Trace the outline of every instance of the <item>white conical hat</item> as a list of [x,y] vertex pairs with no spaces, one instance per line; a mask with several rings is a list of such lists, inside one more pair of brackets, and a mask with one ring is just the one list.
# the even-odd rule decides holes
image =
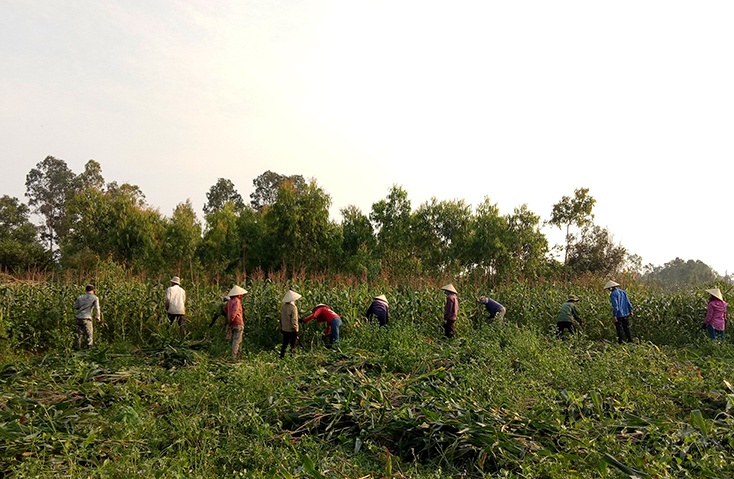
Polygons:
[[720,300],[723,301],[723,297],[721,292],[719,288],[715,288],[713,289],[709,289],[705,290],[706,292]]
[[235,284],[228,294],[229,298],[233,297],[243,295],[249,292],[246,290],[236,285]]
[[378,300],[380,300],[384,302],[389,304],[387,299],[385,295],[383,294],[382,294],[373,298],[373,299]]
[[610,280],[611,281],[608,281],[604,287],[604,289],[611,289],[611,288],[620,286],[620,284]]
[[283,303],[288,303],[299,299],[303,296],[291,290],[288,290],[288,291],[285,295],[282,300]]
[[454,287],[451,283],[448,284],[443,286],[439,289],[446,291],[457,293],[456,289]]

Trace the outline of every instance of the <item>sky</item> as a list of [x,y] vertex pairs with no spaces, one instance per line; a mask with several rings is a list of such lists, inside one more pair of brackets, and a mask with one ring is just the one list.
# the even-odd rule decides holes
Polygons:
[[[176,205],[189,199],[201,216],[208,189],[221,177],[230,179],[246,200],[253,190],[252,180],[267,170],[314,179],[332,196],[332,219],[341,220],[340,209],[353,204],[366,213],[397,184],[406,190],[415,210],[425,201],[462,199],[475,207],[487,197],[506,215],[524,203],[544,220],[550,219],[553,204],[584,186],[596,200],[595,223],[610,230],[616,241],[647,263],[661,265],[677,257],[704,261],[721,274],[734,272],[733,229],[725,214],[732,201],[727,181],[734,172],[734,1],[715,1],[467,1],[153,0],[61,0],[57,1],[3,0],[0,5],[0,192],[25,200],[25,175],[49,154],[62,159],[78,174],[90,158],[100,162],[105,180],[138,184],[150,204],[169,217]],[[543,228],[551,244],[563,243],[563,233],[549,226]]]

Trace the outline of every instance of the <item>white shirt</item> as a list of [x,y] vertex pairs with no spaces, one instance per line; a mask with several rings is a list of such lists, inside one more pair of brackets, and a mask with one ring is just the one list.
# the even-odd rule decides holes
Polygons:
[[185,307],[186,295],[185,290],[178,285],[174,285],[168,288],[166,292],[166,306],[168,314],[185,315]]

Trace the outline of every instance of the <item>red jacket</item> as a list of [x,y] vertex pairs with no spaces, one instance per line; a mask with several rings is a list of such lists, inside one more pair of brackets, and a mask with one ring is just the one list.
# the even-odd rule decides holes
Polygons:
[[320,323],[327,323],[327,328],[324,336],[330,335],[331,329],[331,321],[339,316],[328,307],[326,306],[321,306],[314,310],[313,314],[303,319],[304,323],[309,321],[315,319]]
[[244,325],[243,320],[242,305],[239,297],[234,297],[229,299],[224,308],[226,314],[229,321],[229,326],[233,326]]

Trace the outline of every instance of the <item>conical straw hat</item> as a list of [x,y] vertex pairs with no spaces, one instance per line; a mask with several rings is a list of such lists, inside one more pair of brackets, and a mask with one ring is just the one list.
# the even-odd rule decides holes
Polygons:
[[723,297],[721,292],[719,288],[715,288],[713,289],[709,289],[705,290],[706,292],[720,300],[723,301]]
[[619,283],[617,283],[613,281],[609,280],[604,287],[604,289],[611,289],[611,288],[620,286]]
[[457,293],[456,289],[454,287],[450,282],[449,284],[445,285],[439,289],[446,291]]
[[282,300],[283,303],[287,303],[298,300],[302,297],[301,295],[291,290],[288,290],[288,291],[285,295]]
[[389,304],[387,299],[385,295],[383,294],[382,294],[373,298],[373,299],[378,300],[380,300],[384,302]]
[[228,296],[231,298],[237,296],[243,295],[249,292],[246,290],[236,285],[229,291]]

